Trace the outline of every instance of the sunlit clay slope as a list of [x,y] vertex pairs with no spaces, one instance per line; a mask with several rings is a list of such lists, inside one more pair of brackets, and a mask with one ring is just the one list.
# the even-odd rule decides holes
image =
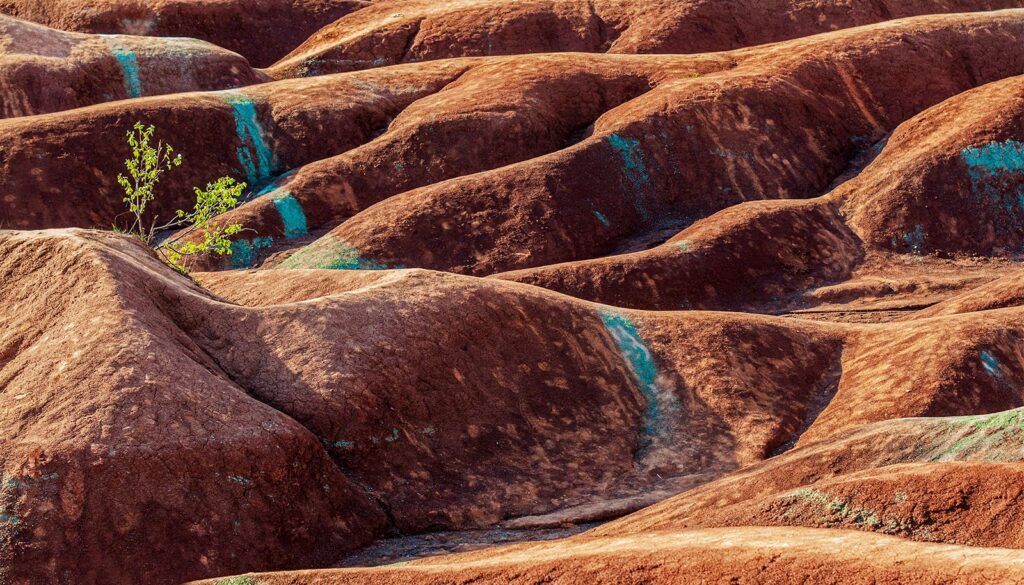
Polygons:
[[91,35],[62,32],[13,18],[0,16],[0,117],[6,118],[53,112],[115,100],[188,91],[232,88],[266,81],[264,76],[251,68],[243,57],[204,42],[186,38],[160,39],[119,35]]
[[[400,582],[434,585],[459,583],[502,584],[519,582],[567,585],[583,582],[605,585],[639,585],[649,583],[699,583],[736,581],[758,583],[842,583],[870,585],[877,583],[940,583],[971,585],[978,583],[1020,583],[1019,575],[1024,568],[1024,552],[1002,549],[978,549],[962,546],[911,542],[891,537],[836,530],[748,527],[729,529],[662,531],[629,536],[582,538],[551,543],[533,543],[480,552],[454,555],[377,569],[318,570],[239,576],[248,585],[381,585]],[[210,580],[201,585],[227,584],[229,580]]]
[[645,493],[690,487],[799,446],[777,462],[843,437],[857,425],[904,416],[978,414],[1021,406],[1021,311],[921,320],[913,326],[851,326],[726,313],[642,313],[594,305],[525,285],[427,272],[268,271],[200,274],[205,290],[163,266],[129,237],[90,231],[4,232],[0,238],[0,297],[7,312],[0,347],[1,423],[7,430],[3,454],[3,571],[25,582],[39,582],[70,571],[100,582],[163,581],[257,569],[316,566],[388,532],[411,533],[484,527],[505,520],[570,510],[562,518],[590,518],[635,509]]
[[[302,166],[283,165],[280,179],[232,215],[253,229],[230,262],[235,266],[252,265],[276,250],[305,246],[276,266],[317,268],[423,267],[480,275],[606,256],[662,243],[699,218],[751,199],[807,198],[822,194],[861,154],[903,122],[935,104],[977,86],[1024,73],[1024,54],[1015,39],[1024,24],[1024,11],[908,19],[760,48],[698,56],[539,55],[438,61],[318,78],[348,80],[404,68],[461,67],[459,74],[442,89],[413,102],[363,144]],[[273,145],[273,122],[265,121],[269,144]],[[813,221],[830,223],[827,214]]]
[[[957,0],[592,0],[375,0],[0,0],[0,168],[0,584],[204,585],[805,583],[1024,583],[1024,119],[1024,3]],[[124,228],[127,209],[118,177],[131,153],[123,134],[140,121],[185,158],[161,177],[146,223],[193,206],[197,187],[224,175],[247,183],[238,206],[212,221],[244,224],[225,254],[200,257],[189,275],[174,270]]]
[[[643,251],[502,274],[502,278],[535,284],[600,302],[642,308],[765,308],[788,304],[799,306],[850,300],[861,296],[897,296],[901,289],[926,289],[930,284],[948,293],[979,284],[976,279],[991,280],[1015,269],[997,263],[997,269],[964,265],[958,281],[941,268],[962,257],[1014,258],[1024,241],[1024,77],[1012,77],[956,96],[901,124],[886,142],[877,144],[878,156],[859,173],[825,196],[805,201],[744,203],[718,213],[673,236],[665,244]],[[891,257],[898,253],[916,256],[918,266]],[[926,303],[936,300],[927,290],[918,290]]]
[[371,2],[360,0],[0,0],[0,13],[32,21],[62,30],[95,33],[199,38],[243,55],[256,66],[267,66],[292,50],[316,30],[353,11],[368,6]]
[[824,2],[817,0],[595,0],[588,2],[565,0],[461,0],[442,2],[427,0],[378,1],[323,28],[269,69],[277,77],[323,74],[403,63],[467,56],[485,56],[553,52],[664,53],[695,53],[730,50],[911,16],[1024,7],[1020,0],[845,0]]

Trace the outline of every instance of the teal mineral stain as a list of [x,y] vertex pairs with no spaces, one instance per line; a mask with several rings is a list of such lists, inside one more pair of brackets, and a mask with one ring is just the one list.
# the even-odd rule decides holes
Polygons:
[[657,384],[658,372],[653,355],[640,336],[634,324],[624,315],[613,311],[601,310],[600,316],[605,327],[613,338],[620,353],[624,358],[637,381],[643,395],[647,402],[644,431],[644,442],[646,446],[655,438],[666,434],[668,430],[665,409]]
[[250,186],[254,186],[264,181],[272,175],[275,169],[273,152],[267,142],[264,131],[259,122],[254,102],[249,98],[240,94],[232,94],[226,97],[226,101],[231,105],[236,126],[236,134],[242,145],[236,149],[238,159],[243,168]]
[[650,186],[650,178],[639,141],[635,139],[621,136],[617,134],[608,135],[608,141],[613,150],[622,158],[624,176],[634,190],[636,208],[642,220],[647,221],[650,215],[643,200]]
[[288,180],[297,173],[297,169],[293,169],[279,176],[260,190],[255,193],[254,197],[259,197],[270,194],[279,189],[290,181]]
[[302,249],[280,264],[280,268],[312,268],[342,270],[385,270],[389,268],[386,264],[364,258],[356,247],[345,241],[337,238],[327,237],[324,239]]
[[1002,372],[1000,368],[999,361],[992,353],[986,350],[980,351],[980,359],[986,372],[996,377],[1002,377]]
[[1024,175],[1024,143],[1013,140],[1007,140],[1003,142],[993,142],[980,146],[964,148],[961,152],[961,156],[968,168],[972,191],[981,201],[990,203],[1001,209],[1009,226],[1018,230],[1024,229],[1024,219],[1020,216],[1024,208],[1024,189],[1008,190],[1006,180],[1015,181]]
[[230,267],[235,269],[248,268],[254,264],[258,257],[260,251],[270,247],[273,242],[272,237],[257,237],[250,241],[244,239],[233,241],[231,244]]
[[350,441],[342,440],[338,440],[333,443],[333,447],[338,449],[349,450],[354,448],[354,442]]
[[391,436],[387,436],[383,439],[389,443],[396,441],[399,437],[399,430],[396,428],[392,428]]
[[593,212],[595,216],[602,224],[606,226],[610,226],[611,225],[609,221],[601,212],[594,210]]
[[983,170],[994,173],[1001,171],[1024,171],[1024,143],[1013,140],[1007,140],[1003,142],[994,142],[981,146],[965,148],[961,151],[961,155],[966,164],[974,170]]
[[308,229],[306,217],[300,203],[290,192],[285,190],[280,195],[273,197],[273,202],[281,218],[284,228],[284,234],[286,239],[290,239],[308,234]]
[[143,95],[139,64],[135,53],[120,43],[116,35],[104,35],[104,39],[113,55],[117,60],[121,68],[126,92],[130,98],[137,98]]
[[925,238],[922,225],[918,224],[915,228],[914,232],[908,233],[903,235],[903,240],[910,248],[915,255],[922,255],[924,251]]
[[228,476],[228,480],[232,482],[240,485],[247,486],[252,484],[251,480],[243,476],[233,475]]
[[21,519],[19,517],[6,514],[0,514],[0,523],[7,523],[16,525],[21,523]]

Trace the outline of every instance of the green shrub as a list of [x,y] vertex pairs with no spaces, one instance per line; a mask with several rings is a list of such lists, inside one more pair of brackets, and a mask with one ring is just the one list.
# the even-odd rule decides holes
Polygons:
[[[137,122],[126,135],[133,156],[124,162],[129,176],[118,175],[117,180],[125,192],[124,200],[132,216],[132,225],[125,231],[115,226],[114,230],[138,237],[155,250],[159,257],[179,271],[187,274],[197,256],[206,254],[227,255],[232,254],[230,237],[243,230],[243,225],[236,223],[223,225],[214,221],[215,217],[236,208],[247,184],[228,177],[222,177],[207,185],[205,189],[195,188],[196,202],[192,211],[178,210],[172,220],[162,225],[158,225],[158,218],[154,216],[150,224],[146,225],[144,216],[148,205],[156,198],[156,187],[164,173],[182,165],[182,156],[174,153],[174,148],[160,141],[154,148],[151,144],[156,127]],[[179,230],[165,239],[157,241],[157,235],[168,230]]]

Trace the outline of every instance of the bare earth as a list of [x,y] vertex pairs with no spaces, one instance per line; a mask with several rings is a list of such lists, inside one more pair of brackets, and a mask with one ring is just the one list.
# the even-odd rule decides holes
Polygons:
[[[202,583],[215,585],[549,583],[1024,583],[1024,0],[819,0],[0,0],[0,584]],[[119,139],[136,120],[152,124],[187,160],[161,182],[156,216],[192,205],[193,186],[226,174],[250,184],[242,205],[216,220],[242,222],[230,255],[204,257],[188,278],[167,267],[140,241],[111,231],[125,212],[116,176],[128,153]]]

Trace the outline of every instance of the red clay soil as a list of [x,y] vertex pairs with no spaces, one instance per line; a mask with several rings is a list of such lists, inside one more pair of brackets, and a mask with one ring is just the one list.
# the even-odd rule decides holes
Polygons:
[[228,579],[204,581],[193,585],[379,585],[403,583],[430,585],[532,583],[618,585],[732,583],[876,584],[881,583],[1005,584],[1021,583],[1024,555],[1019,551],[995,548],[981,549],[952,545],[911,542],[892,537],[838,530],[749,527],[745,528],[667,531],[615,537],[578,537],[571,540],[518,545],[372,569],[317,570],[246,575]]
[[[187,203],[193,186],[227,173],[259,187],[278,176],[272,191],[236,212],[251,229],[249,247],[327,228],[357,214],[287,265],[314,267],[350,262],[338,249],[354,248],[366,265],[415,266],[481,274],[607,255],[636,240],[665,237],[697,218],[750,198],[808,197],[823,190],[862,147],[932,104],[979,84],[1024,72],[1024,54],[1013,36],[1024,21],[1019,11],[924,17],[872,28],[843,31],[773,47],[698,57],[656,56],[555,55],[442,61],[256,86],[232,95],[189,94],[85,108],[50,118],[0,123],[6,165],[0,172],[0,192],[8,206],[8,227],[110,226],[121,206],[121,193],[113,179],[125,153],[111,146],[106,134],[139,118],[167,129],[164,138],[183,152],[203,152],[204,156],[166,179],[163,215]],[[279,211],[282,198],[296,205],[303,219],[298,227],[286,225]],[[181,121],[188,119],[210,130],[199,135]],[[69,161],[56,154],[67,151],[90,153]],[[924,48],[906,52],[907,34]],[[578,202],[584,192],[590,209]],[[875,96],[870,108],[863,95]]]
[[1024,305],[1024,273],[1018,272],[970,289],[936,304],[926,309],[911,314],[907,318],[918,319],[996,309]]
[[722,51],[791,39],[904,17],[954,12],[967,12],[1024,7],[1022,0],[845,0],[838,1],[806,0],[598,0],[579,2],[560,0],[464,0],[441,2],[429,0],[394,0],[376,2],[325,27],[268,70],[277,78],[326,74],[403,63],[468,56],[486,56],[557,52],[591,52],[680,54]]
[[123,192],[115,180],[131,152],[120,137],[137,121],[155,124],[160,138],[184,155],[184,164],[160,180],[161,197],[155,202],[154,213],[168,220],[173,211],[194,202],[193,188],[221,176],[232,176],[257,188],[288,169],[360,146],[412,101],[438,91],[458,76],[467,66],[465,62],[455,61],[422,66],[367,71],[355,76],[334,76],[261,85],[231,91],[182,94],[109,103],[56,114],[0,121],[0,197],[5,227],[22,229],[57,226],[110,227],[124,211]]
[[[249,576],[251,583],[271,585],[294,583],[385,583],[398,578],[427,583],[506,582],[514,576],[526,582],[567,582],[583,573],[600,583],[699,582],[747,577],[757,582],[938,582],[1021,583],[1020,551],[1024,541],[1020,508],[1022,501],[1020,451],[1024,444],[1024,414],[1020,409],[995,415],[938,419],[909,419],[879,423],[837,439],[800,448],[577,537],[551,543],[526,544],[373,569],[298,572]],[[896,535],[919,543],[879,535]]]
[[62,32],[13,18],[0,16],[0,117],[7,118],[47,113],[127,98],[195,91],[235,88],[265,81],[265,75],[251,68],[243,57],[210,44],[192,39],[159,39],[118,35],[91,35]]
[[[666,243],[649,250],[507,273],[499,277],[541,286],[594,301],[646,309],[701,308],[742,308],[769,311],[780,307],[837,304],[870,296],[892,299],[894,308],[931,304],[962,290],[999,277],[1014,269],[998,258],[1013,257],[1024,245],[1024,231],[1018,194],[1024,193],[1024,142],[1024,77],[1014,77],[959,94],[898,126],[873,163],[823,197],[799,202],[751,202],[725,209],[671,237]],[[723,269],[738,262],[744,266],[743,272]],[[913,262],[898,259],[893,253],[911,255]],[[977,262],[978,257],[995,258],[994,262]]]
[[[677,349],[701,342],[724,348],[733,333],[729,316],[668,324],[616,314],[533,287],[414,271],[366,276],[317,272],[213,274],[203,278],[220,299],[176,275],[130,238],[99,232],[4,232],[0,239],[0,297],[7,308],[0,371],[3,429],[3,570],[10,583],[53,581],[72,573],[82,582],[165,582],[262,568],[316,566],[389,530],[463,529],[634,493],[670,476],[712,472],[712,476],[763,457],[801,418],[836,343],[806,327],[742,317],[732,326],[768,352],[751,362],[739,349],[723,349],[718,364]],[[634,367],[647,376],[657,360],[665,364],[655,380],[635,377]],[[698,390],[681,384],[684,377],[704,381]],[[648,350],[637,328],[653,339]],[[336,336],[339,326],[354,334]]]
[[[417,266],[479,275],[609,255],[625,248],[658,244],[698,218],[749,199],[808,197],[822,193],[859,152],[920,111],[981,83],[1024,73],[1024,57],[1013,35],[1023,21],[1019,10],[967,16],[918,18],[820,36],[770,47],[695,57],[658,56],[550,55],[475,60],[456,82],[404,110],[373,142],[296,170],[268,194],[249,203],[233,215],[267,242],[292,247],[293,232],[279,211],[282,198],[304,211],[302,231],[316,232],[346,220],[283,264],[288,267]],[[810,229],[832,222],[826,212]],[[830,227],[823,236],[828,243],[837,238]],[[922,47],[916,52],[905,51],[908,41]],[[834,271],[840,275],[847,267],[840,261]]]
[[[629,500],[651,491],[703,482],[797,446],[844,436],[860,424],[907,416],[987,413],[1022,405],[1024,312],[1012,309],[885,326],[852,326],[730,313],[650,313],[622,311],[514,283],[419,271],[273,271],[208,273],[197,276],[206,291],[165,267],[134,239],[99,231],[3,232],[0,236],[0,298],[8,309],[0,352],[0,425],[8,429],[2,459],[3,568],[12,583],[58,580],[61,574],[80,574],[83,582],[164,582],[259,569],[323,566],[341,553],[391,531],[403,534],[485,527],[515,517],[535,517],[575,508],[565,521],[593,519],[595,503]],[[789,461],[820,442],[771,461]],[[817,471],[841,469],[818,458]]]
[[897,420],[873,424],[830,441],[814,443],[688,492],[588,533],[600,536],[616,536],[698,527],[763,525],[843,528],[897,535],[915,540],[953,543],[982,547],[1021,548],[1024,541],[1019,514],[1022,432],[1021,409],[984,416]]
[[[203,578],[219,585],[371,583],[1024,583],[1024,148],[1024,10],[887,18],[982,7],[980,2],[422,2],[380,0],[321,32],[294,55],[344,49],[350,72],[269,82],[238,55],[195,41],[66,33],[1,16],[0,229],[0,273],[0,583],[176,583]],[[177,274],[135,238],[104,231],[124,213],[116,178],[127,152],[118,139],[136,120],[157,125],[159,136],[185,154],[185,166],[164,176],[156,216],[191,205],[192,187],[226,174],[248,182],[251,199],[229,215],[249,227],[226,259],[203,259],[205,272]],[[180,26],[189,37],[226,29],[218,14],[235,15],[230,32],[258,44],[253,25],[282,28],[267,52],[349,4],[195,3],[37,3],[0,0],[4,9],[66,29],[98,24]],[[372,568],[338,569],[344,557],[382,539],[465,531],[571,530],[610,520],[577,536]],[[197,60],[181,70],[181,46]],[[63,79],[64,94],[42,84]]]
[[36,22],[61,30],[95,33],[198,38],[243,55],[256,67],[266,67],[289,52],[320,28],[349,13],[369,5],[368,1],[356,0],[35,0],[0,0],[0,13]]

